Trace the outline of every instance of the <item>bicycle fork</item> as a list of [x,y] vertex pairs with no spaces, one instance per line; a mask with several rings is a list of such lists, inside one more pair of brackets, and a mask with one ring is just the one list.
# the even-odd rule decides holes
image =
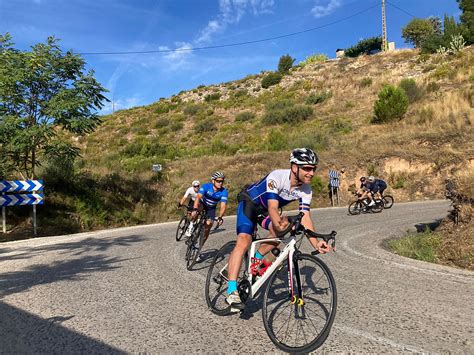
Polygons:
[[294,306],[294,313],[296,318],[305,319],[305,303],[302,292],[301,281],[301,277],[297,258],[294,258],[295,252],[294,250],[291,250],[288,256],[289,260],[288,265],[288,285],[289,289],[288,291],[291,304]]

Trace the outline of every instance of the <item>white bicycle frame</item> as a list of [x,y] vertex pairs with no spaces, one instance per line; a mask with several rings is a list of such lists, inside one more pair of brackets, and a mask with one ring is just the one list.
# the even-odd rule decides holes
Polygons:
[[[250,268],[251,264],[249,258],[247,274],[248,272],[248,282],[252,285],[251,287],[249,297],[252,298],[254,297],[260,288],[265,282],[273,273],[287,258],[292,261],[295,250],[296,238],[292,237],[288,244],[285,244],[282,240],[278,239],[262,239],[252,242],[249,253],[249,256],[254,255],[258,245],[262,243],[271,242],[275,243],[276,242],[285,246],[276,259],[260,278],[259,278],[252,284],[252,276],[250,272]],[[293,287],[292,283],[293,277],[293,262],[289,262],[289,278],[291,291],[293,296]]]

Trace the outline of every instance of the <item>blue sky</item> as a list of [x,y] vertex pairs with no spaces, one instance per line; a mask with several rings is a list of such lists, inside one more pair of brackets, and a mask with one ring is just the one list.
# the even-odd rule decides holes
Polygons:
[[[105,95],[115,102],[115,110],[149,104],[164,97],[199,86],[236,80],[263,70],[275,70],[281,55],[289,54],[299,62],[309,55],[321,52],[334,58],[336,48],[347,48],[363,38],[379,35],[381,31],[381,0],[153,0],[0,0],[0,33],[11,32],[16,48],[27,50],[34,43],[43,42],[51,34],[61,39],[61,47],[65,50],[72,49],[75,53],[136,52],[225,45],[270,38],[336,23],[319,29],[292,36],[246,45],[196,51],[138,54],[97,55],[83,54],[88,68],[94,69],[96,77],[110,92]],[[395,41],[397,48],[407,47],[400,35],[401,29],[411,18],[407,13],[420,17],[452,15],[458,19],[460,13],[456,0],[388,0],[405,12],[387,3],[387,21],[389,41]],[[346,20],[338,21],[367,9],[369,10]],[[112,108],[110,103],[102,112],[109,113]]]

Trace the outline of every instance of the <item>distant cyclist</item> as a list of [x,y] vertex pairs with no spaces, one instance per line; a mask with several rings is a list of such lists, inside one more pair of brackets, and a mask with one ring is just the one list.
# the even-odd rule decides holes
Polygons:
[[[299,200],[299,210],[304,213],[302,224],[306,228],[314,232],[314,228],[310,213],[310,205],[312,197],[312,192],[310,184],[315,172],[318,162],[318,158],[312,150],[307,148],[294,149],[290,156],[290,169],[274,170],[262,179],[246,188],[239,193],[239,203],[237,213],[237,243],[229,259],[229,278],[226,302],[236,309],[244,309],[237,288],[237,280],[243,257],[252,242],[252,236],[261,215],[268,216],[260,221],[263,227],[269,230],[273,236],[283,233],[289,226],[288,218],[280,216],[279,208],[295,200]],[[309,238],[310,242],[314,248],[322,253],[330,252],[331,248],[325,241],[319,241],[315,238]],[[253,259],[262,260],[265,254],[273,248],[273,243],[262,244]]]
[[374,197],[378,192],[380,196],[381,199],[383,197],[383,193],[387,188],[387,184],[384,180],[380,179],[376,179],[374,176],[370,176],[368,180],[369,180],[370,186],[370,191]]
[[[193,220],[197,215],[197,211],[205,210],[206,216],[206,222],[203,246],[208,237],[214,220],[216,220],[216,211],[217,205],[220,201],[220,210],[217,219],[218,226],[223,223],[223,217],[225,213],[228,197],[228,190],[223,187],[225,177],[224,173],[218,171],[211,175],[211,182],[202,185],[194,202],[192,216]],[[199,255],[196,261],[201,261],[201,255]]]
[[178,205],[178,208],[185,205],[185,202],[188,197],[190,197],[188,204],[188,210],[190,211],[192,210],[194,206],[194,202],[198,193],[200,185],[200,183],[197,179],[192,182],[192,186],[187,189],[181,200]]

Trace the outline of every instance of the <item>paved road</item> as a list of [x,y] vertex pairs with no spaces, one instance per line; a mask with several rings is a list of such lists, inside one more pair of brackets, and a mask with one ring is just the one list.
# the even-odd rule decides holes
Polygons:
[[[206,307],[203,292],[206,269],[190,272],[185,270],[183,259],[186,246],[173,240],[176,223],[169,223],[68,236],[47,238],[0,244],[0,352],[41,352],[54,353],[91,352],[125,353],[130,352],[252,352],[277,351],[265,332],[258,306],[244,319],[236,315],[225,317],[214,316]],[[338,289],[338,311],[331,334],[320,350],[331,352],[389,352],[474,353],[474,273],[411,260],[394,255],[383,249],[382,244],[388,238],[401,235],[410,229],[433,223],[446,215],[450,205],[445,200],[397,205],[379,215],[348,216],[345,208],[320,209],[313,212],[320,231],[336,229],[338,233],[338,252],[322,256],[333,271]],[[234,237],[235,217],[225,218],[225,230],[213,235],[207,246],[210,252]]]

